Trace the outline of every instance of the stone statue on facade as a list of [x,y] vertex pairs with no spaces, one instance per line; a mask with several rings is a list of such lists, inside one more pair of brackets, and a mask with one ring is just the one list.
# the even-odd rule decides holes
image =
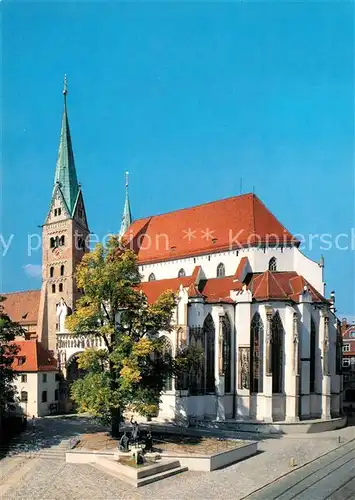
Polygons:
[[69,310],[63,298],[61,298],[59,303],[57,304],[56,311],[58,327],[58,331],[61,332],[67,332],[65,325],[66,318],[68,315]]

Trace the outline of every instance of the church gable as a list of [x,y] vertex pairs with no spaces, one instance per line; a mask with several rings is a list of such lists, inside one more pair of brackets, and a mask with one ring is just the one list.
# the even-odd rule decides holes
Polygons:
[[73,218],[77,221],[83,226],[87,228],[88,226],[85,208],[83,197],[81,190],[79,190],[78,194],[73,210]]
[[49,211],[46,219],[45,224],[47,224],[55,222],[59,222],[72,217],[69,211],[63,195],[61,190],[59,184],[57,184],[54,189],[51,202]]

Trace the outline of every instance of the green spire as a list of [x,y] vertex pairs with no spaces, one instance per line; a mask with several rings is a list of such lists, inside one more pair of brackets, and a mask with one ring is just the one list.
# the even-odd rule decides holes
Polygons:
[[58,184],[71,214],[72,216],[79,189],[76,172],[68,119],[67,112],[67,81],[65,75],[63,92],[64,98],[64,107],[58,156],[55,175],[55,188]]
[[128,180],[129,172],[125,172],[126,184],[126,191],[124,208],[119,236],[121,237],[125,234],[132,222],[132,218],[129,199],[128,192]]

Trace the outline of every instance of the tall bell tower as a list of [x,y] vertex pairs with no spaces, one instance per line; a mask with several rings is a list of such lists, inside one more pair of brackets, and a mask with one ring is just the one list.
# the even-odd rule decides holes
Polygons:
[[80,294],[76,284],[75,275],[75,270],[87,249],[89,232],[81,187],[77,180],[74,158],[67,111],[67,84],[65,76],[64,83],[64,106],[58,155],[55,173],[54,183],[49,210],[44,224],[42,228],[42,284],[39,314],[38,334],[41,342],[50,350],[56,350],[56,335],[61,327],[61,323],[58,319],[58,306],[64,302],[70,312],[73,308]]

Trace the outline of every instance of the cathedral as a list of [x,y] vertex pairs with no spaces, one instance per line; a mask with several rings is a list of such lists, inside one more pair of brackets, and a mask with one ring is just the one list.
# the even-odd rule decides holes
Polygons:
[[[195,368],[193,376],[183,380],[167,379],[158,417],[168,421],[221,421],[277,423],[291,423],[313,419],[329,421],[342,415],[342,338],[340,324],[335,314],[334,295],[325,298],[324,260],[312,261],[300,251],[300,242],[284,227],[255,194],[245,194],[167,213],[136,220],[132,220],[126,173],[126,194],[120,232],[129,247],[136,252],[142,277],[141,290],[152,303],[166,290],[173,290],[177,297],[177,305],[173,315],[174,329],[170,332],[159,332],[173,357],[184,345],[196,345],[204,350],[204,358]],[[42,290],[5,294],[4,309],[27,330],[23,351],[30,342],[48,354],[46,363],[59,387],[53,385],[52,396],[41,402],[40,415],[65,408],[70,381],[81,375],[76,362],[77,355],[88,347],[102,347],[96,338],[74,336],[66,329],[65,318],[71,313],[80,294],[75,281],[75,268],[87,249],[89,230],[82,190],[77,178],[67,111],[67,89],[64,85],[64,104],[59,149],[52,194],[42,231]],[[16,368],[20,376],[24,375],[26,359],[18,360]],[[33,401],[40,400],[38,385],[36,391]]]

